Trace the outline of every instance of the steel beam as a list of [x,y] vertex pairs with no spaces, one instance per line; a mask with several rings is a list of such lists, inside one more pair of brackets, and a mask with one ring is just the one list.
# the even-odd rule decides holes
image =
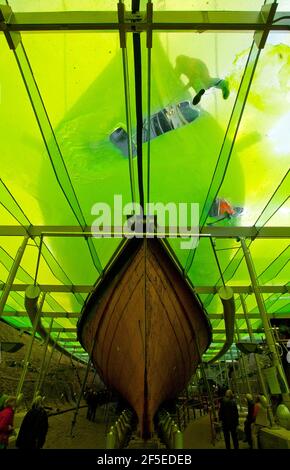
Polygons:
[[[77,329],[76,327],[71,327],[67,328],[63,327],[53,327],[51,330],[51,332],[73,333],[76,333]],[[225,334],[225,329],[214,329],[213,327],[213,334]],[[26,331],[31,331],[32,329],[32,327],[20,327],[17,329],[21,330]],[[240,333],[243,334],[249,333],[248,332],[248,330],[246,329],[240,329]],[[261,330],[259,329],[255,329],[252,331],[261,333]],[[213,343],[217,341],[213,339]],[[73,339],[72,339],[72,341],[77,341]]]
[[245,240],[242,237],[241,241],[241,245],[250,277],[254,292],[258,308],[260,313],[266,340],[271,356],[272,362],[280,376],[281,382],[283,383],[284,391],[281,392],[289,395],[289,389],[288,384],[282,364],[280,356],[278,353],[275,342],[268,315],[265,307],[264,300],[261,293],[255,268],[251,254],[249,249],[246,244]]
[[11,287],[15,278],[20,264],[23,256],[29,239],[26,234],[18,250],[14,261],[8,276],[7,281],[5,285],[2,290],[2,294],[0,300],[0,317],[2,314],[11,289]]
[[[94,289],[94,285],[73,285],[51,284],[42,284],[38,286],[42,292],[49,293],[47,292],[68,293],[72,294],[79,293],[91,293]],[[290,293],[290,285],[280,285],[278,286],[260,286],[259,288],[261,293],[269,294],[276,293]],[[218,292],[219,286],[194,286],[194,292],[198,294],[215,294]],[[252,286],[227,286],[232,288],[234,293],[241,294],[253,294],[254,290]],[[13,284],[9,290],[19,292],[24,292],[29,285],[30,284]],[[6,289],[6,284],[0,282],[0,291]],[[62,315],[66,316],[66,312],[61,312]],[[9,311],[8,314],[9,317]]]
[[[93,232],[92,226],[85,226],[83,229],[79,226],[54,226],[50,225],[36,226],[28,226],[0,225],[0,236],[25,236],[29,235],[32,238],[43,236],[56,237],[100,237],[100,232]],[[259,238],[290,238],[290,228],[286,226],[274,227],[269,226],[260,228],[252,226],[251,227],[237,226],[228,227],[206,226],[199,230],[199,236],[205,237],[224,238],[248,238],[252,239]],[[123,227],[117,227],[109,226],[103,228],[101,235],[108,238],[115,236],[115,238],[123,238],[126,234]],[[190,237],[190,227],[179,227],[177,237]],[[170,234],[169,227],[162,227],[162,232],[167,238]],[[195,231],[192,236],[197,236]]]
[[[52,318],[79,318],[82,313],[70,312],[42,312],[42,320]],[[16,318],[21,317],[27,317],[27,311],[18,311],[16,312],[5,312],[4,315],[6,317],[12,317]],[[269,318],[284,319],[290,317],[290,311],[287,313],[268,313]],[[223,320],[223,313],[208,313],[209,320]],[[249,313],[248,316],[251,319],[256,320],[261,318],[259,313]],[[244,320],[243,314],[237,312],[236,317],[237,320]]]
[[[122,25],[122,29],[127,32],[139,32],[146,31],[150,28],[154,31],[193,31],[200,32],[209,31],[213,32],[218,31],[262,31],[266,29],[273,31],[289,31],[289,20],[267,24],[260,11],[154,11],[152,22],[147,22],[146,13],[141,11],[138,15],[133,15],[129,12],[125,14],[125,21]],[[3,32],[28,31],[58,31],[62,32],[75,31],[119,31],[120,27],[117,11],[81,11],[59,12],[24,12],[10,13],[6,11],[3,4],[0,11],[0,28]],[[285,16],[290,16],[290,12],[280,12],[275,14],[275,20]]]

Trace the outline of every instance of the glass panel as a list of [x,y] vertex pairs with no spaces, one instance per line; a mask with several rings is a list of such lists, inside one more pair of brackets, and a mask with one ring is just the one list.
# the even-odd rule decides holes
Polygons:
[[183,11],[190,10],[223,10],[228,11],[233,10],[251,10],[255,11],[259,11],[264,2],[263,0],[244,0],[241,2],[237,0],[194,0],[196,1],[188,0],[182,0],[182,2],[179,0],[153,0],[154,10],[176,10]]

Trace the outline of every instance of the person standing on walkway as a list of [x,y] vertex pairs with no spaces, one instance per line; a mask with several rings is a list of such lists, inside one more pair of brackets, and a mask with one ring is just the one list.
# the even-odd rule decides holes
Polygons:
[[48,417],[46,411],[42,405],[43,399],[39,394],[35,399],[30,410],[28,411],[23,420],[17,437],[16,443],[16,447],[23,449],[41,449],[44,445],[48,429]]
[[9,436],[13,433],[13,425],[14,415],[16,404],[16,397],[9,397],[5,400],[3,409],[0,412],[0,449],[6,449],[8,445],[9,440]]
[[255,420],[254,413],[254,407],[255,405],[252,394],[247,394],[246,396],[248,409],[248,413],[244,424],[245,442],[248,442],[250,448],[252,449],[253,446],[252,441],[252,432],[251,427]]
[[237,405],[234,399],[232,390],[227,390],[225,396],[222,401],[220,406],[219,413],[219,418],[222,423],[222,427],[225,441],[226,449],[231,449],[231,444],[230,435],[232,438],[234,449],[238,449],[239,445],[237,432],[237,428],[239,423],[239,417]]

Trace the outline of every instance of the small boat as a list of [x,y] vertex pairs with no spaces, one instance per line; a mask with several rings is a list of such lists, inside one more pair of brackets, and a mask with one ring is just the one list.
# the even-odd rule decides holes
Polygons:
[[211,342],[211,328],[203,308],[165,248],[159,239],[133,238],[126,241],[123,249],[87,299],[78,324],[78,337],[82,345],[88,352],[95,367],[106,385],[118,391],[122,396],[134,409],[138,418],[140,435],[144,438],[149,437],[154,430],[153,421],[155,413],[163,402],[173,399],[183,390],[194,373],[202,355]]
[[[142,137],[142,143],[147,142],[149,138],[149,127],[150,129],[150,140],[151,140],[163,134],[183,126],[191,123],[200,116],[200,110],[192,105],[189,101],[183,101],[176,104],[170,105],[151,115],[148,126],[148,119],[143,122]],[[110,135],[110,141],[121,151],[123,155],[128,157],[129,142],[128,141],[129,137],[126,130],[121,127],[117,127]],[[136,130],[132,137],[132,152],[134,158],[137,155],[136,140]]]

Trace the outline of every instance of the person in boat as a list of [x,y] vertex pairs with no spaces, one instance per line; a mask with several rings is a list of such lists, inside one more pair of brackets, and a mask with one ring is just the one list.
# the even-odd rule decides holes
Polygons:
[[221,422],[225,441],[226,449],[231,449],[231,442],[230,438],[232,438],[234,449],[238,449],[239,447],[237,428],[239,424],[239,417],[237,405],[234,399],[233,393],[229,388],[226,393],[220,405],[219,414],[219,419]]
[[217,220],[231,219],[232,217],[236,217],[239,215],[243,212],[243,208],[235,206],[234,206],[224,198],[216,198],[213,203],[209,212],[209,217],[213,217]]
[[16,404],[16,397],[8,396],[5,401],[3,408],[0,412],[0,449],[6,449],[8,445],[10,435],[13,434],[14,430],[13,425],[14,415]]
[[26,413],[22,422],[17,438],[16,442],[16,446],[20,449],[41,449],[45,442],[48,429],[48,418],[47,413],[43,406],[43,396],[38,395],[33,402],[31,409]]
[[184,55],[179,55],[176,59],[175,71],[179,77],[183,74],[188,78],[188,82],[185,88],[192,88],[195,90],[196,94],[192,102],[194,105],[198,104],[202,96],[207,89],[214,87],[220,89],[222,93],[224,100],[228,98],[230,93],[228,80],[212,77],[210,76],[209,71],[205,63],[201,60]]

